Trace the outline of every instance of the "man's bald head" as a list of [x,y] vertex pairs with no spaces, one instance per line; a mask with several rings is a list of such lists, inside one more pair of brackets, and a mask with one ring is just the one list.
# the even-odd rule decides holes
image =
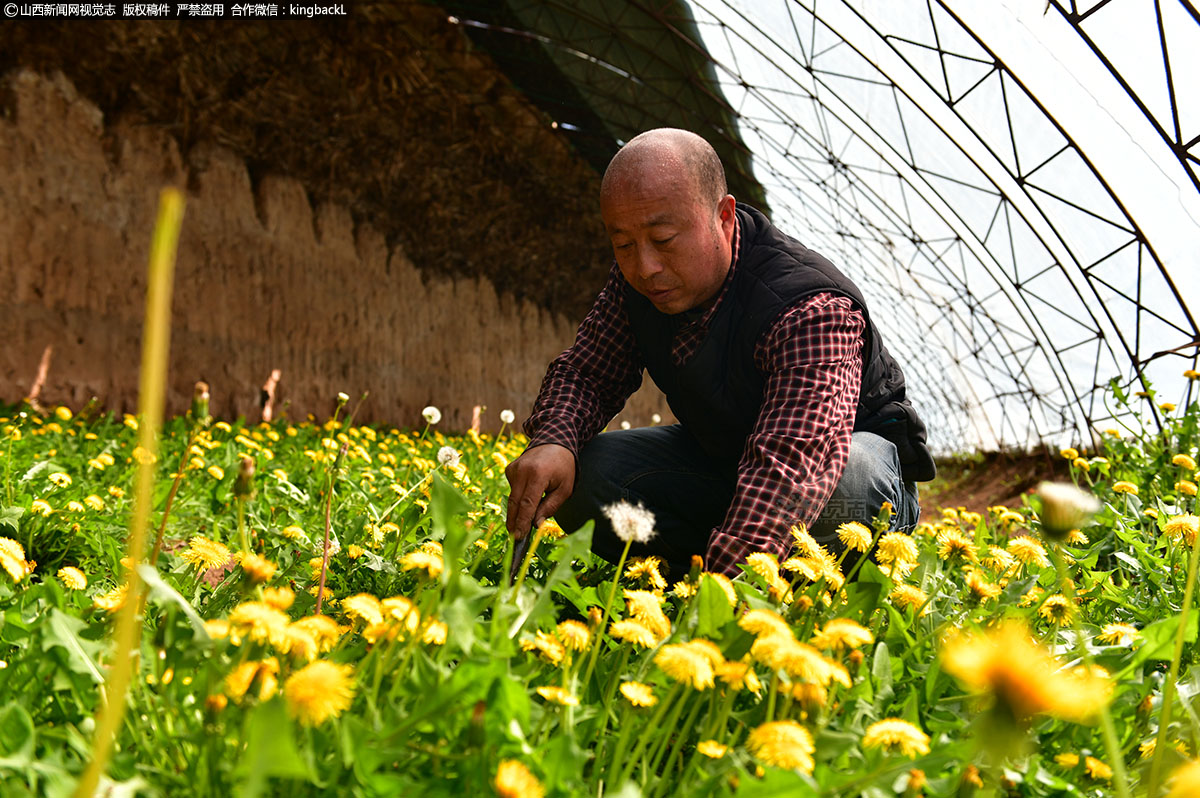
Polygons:
[[671,128],[661,128],[644,132],[627,142],[612,159],[602,180],[601,197],[605,197],[619,185],[636,185],[646,178],[662,180],[674,178],[685,182],[698,200],[707,205],[716,203],[727,194],[727,185],[722,164],[716,152],[705,139],[688,131]]

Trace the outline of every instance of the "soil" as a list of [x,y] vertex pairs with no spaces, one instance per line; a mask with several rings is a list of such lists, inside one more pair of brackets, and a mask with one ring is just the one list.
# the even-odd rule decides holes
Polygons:
[[1052,479],[1067,479],[1069,471],[1066,461],[1054,453],[1043,449],[1030,453],[999,452],[943,459],[938,462],[938,475],[935,481],[921,485],[921,504],[927,509],[962,507],[975,512],[985,512],[988,506],[1001,505],[1016,508],[1021,506],[1023,495],[1034,489],[1040,481]]

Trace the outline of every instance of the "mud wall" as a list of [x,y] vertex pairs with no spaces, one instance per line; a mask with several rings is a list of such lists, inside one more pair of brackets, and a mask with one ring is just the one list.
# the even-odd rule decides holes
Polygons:
[[[498,410],[511,407],[521,419],[528,412],[548,360],[571,342],[576,322],[499,293],[486,277],[423,277],[399,248],[335,203],[311,204],[300,182],[270,175],[253,184],[243,161],[228,150],[204,142],[182,154],[172,136],[153,124],[107,124],[98,108],[77,94],[68,79],[21,70],[2,77],[10,111],[0,123],[0,399],[11,402],[27,396],[47,347],[53,352],[40,400],[78,407],[94,396],[117,411],[135,407],[147,254],[159,190],[166,185],[186,187],[187,203],[175,283],[168,411],[185,410],[196,379],[211,383],[214,414],[258,418],[260,387],[274,368],[283,371],[278,395],[292,417],[329,412],[336,392],[371,392],[360,418],[398,424],[417,424],[422,406],[438,404],[450,428],[467,426],[473,405],[485,405],[493,426]],[[653,412],[666,412],[661,397],[650,385],[635,396],[619,418],[645,424]]]

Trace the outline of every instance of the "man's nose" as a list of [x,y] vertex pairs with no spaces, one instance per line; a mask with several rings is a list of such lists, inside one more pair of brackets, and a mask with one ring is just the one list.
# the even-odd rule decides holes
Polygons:
[[643,280],[651,278],[664,269],[657,253],[650,247],[639,247],[636,257],[635,267],[637,277]]

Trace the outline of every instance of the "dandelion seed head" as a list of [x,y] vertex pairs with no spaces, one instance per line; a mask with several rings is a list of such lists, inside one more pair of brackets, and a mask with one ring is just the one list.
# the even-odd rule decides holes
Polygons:
[[603,508],[603,512],[610,522],[614,532],[620,540],[627,543],[631,541],[642,544],[647,543],[655,537],[655,519],[654,514],[640,503],[635,505],[622,500]]

